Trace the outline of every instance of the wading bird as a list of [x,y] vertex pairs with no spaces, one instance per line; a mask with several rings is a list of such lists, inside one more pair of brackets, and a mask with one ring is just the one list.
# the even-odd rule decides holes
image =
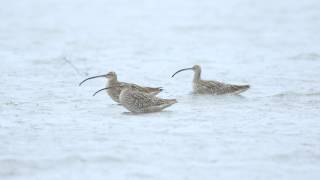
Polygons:
[[202,80],[201,77],[201,68],[199,65],[195,65],[191,68],[188,68],[182,69],[173,74],[172,77],[173,77],[178,73],[183,71],[190,70],[194,71],[193,86],[193,92],[197,94],[210,94],[215,95],[234,94],[238,94],[245,91],[249,89],[251,87],[248,85],[237,85],[227,84],[220,82],[216,81],[212,81]]
[[126,108],[128,110],[134,113],[146,113],[157,112],[162,110],[176,103],[177,103],[176,99],[165,99],[159,98],[153,95],[148,94],[139,90],[136,85],[125,84],[127,85],[124,85],[112,86],[101,89],[93,94],[93,96],[102,91],[111,89],[118,88],[120,87],[121,91],[119,97],[120,104]]
[[98,78],[107,78],[108,80],[106,87],[115,87],[113,88],[108,88],[107,91],[108,95],[112,98],[111,99],[118,103],[120,103],[119,97],[121,90],[123,86],[121,85],[130,85],[135,86],[135,88],[139,91],[146,93],[146,94],[155,95],[159,94],[162,90],[162,88],[160,87],[155,88],[149,87],[144,87],[134,84],[121,82],[117,80],[117,76],[115,72],[110,72],[107,74],[90,77],[82,81],[79,85],[80,86],[85,82],[88,80]]

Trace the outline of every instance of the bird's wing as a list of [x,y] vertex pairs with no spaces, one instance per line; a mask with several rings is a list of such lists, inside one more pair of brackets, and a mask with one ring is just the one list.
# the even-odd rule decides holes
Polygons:
[[162,87],[143,87],[146,93],[158,93],[162,91],[163,90]]
[[162,105],[162,104],[166,103],[165,100],[149,94],[139,91],[133,91],[131,95],[135,100],[135,104],[139,106],[140,107],[146,107]]
[[200,84],[201,91],[205,92],[209,92],[213,94],[218,94],[221,90],[223,88],[227,85],[221,82],[215,81],[208,81],[202,80],[198,83]]
[[141,108],[148,107],[152,105],[153,103],[152,97],[148,94],[142,92],[138,90],[139,91],[135,91],[131,92],[131,95],[134,100],[135,105]]
[[247,85],[238,85],[228,84],[216,81],[203,81],[202,85],[207,88],[211,90],[211,91],[216,93],[217,94],[224,94],[233,93],[239,91],[248,89],[250,87]]
[[227,86],[227,84],[217,81],[207,81],[203,80],[199,82],[203,84],[202,85],[207,87],[208,88],[221,88]]
[[162,88],[160,87],[152,88],[154,87],[148,87],[138,86],[140,85],[129,83],[131,84],[127,83],[125,83],[131,85],[134,89],[139,91],[153,95],[155,95],[161,92],[162,90]]

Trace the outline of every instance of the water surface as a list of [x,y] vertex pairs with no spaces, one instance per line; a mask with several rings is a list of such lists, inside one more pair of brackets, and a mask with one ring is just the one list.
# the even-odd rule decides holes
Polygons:
[[[110,0],[106,1],[92,0],[67,1],[63,0],[26,0],[22,1],[1,1],[0,6],[0,82],[0,179],[74,179],[208,179],[315,179],[320,179],[320,125],[319,121],[320,99],[320,2],[316,0],[285,0],[281,1],[229,0],[225,1],[209,0],[176,0],[148,1]],[[102,79],[93,80],[78,88],[78,83],[88,76],[102,74],[112,70],[116,71],[120,80],[151,86],[161,86],[166,89],[160,96],[166,98],[177,98],[179,103],[160,113],[137,115],[127,114],[125,109],[117,105],[104,93],[91,97],[92,93],[105,86],[106,81]],[[241,96],[196,96],[191,94],[192,72],[184,72],[171,79],[171,75],[177,70],[199,63],[203,69],[203,78],[238,84],[250,84],[252,88]]]

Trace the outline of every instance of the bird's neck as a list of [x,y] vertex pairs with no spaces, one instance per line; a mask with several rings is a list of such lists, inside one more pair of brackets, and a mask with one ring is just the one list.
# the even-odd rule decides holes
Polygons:
[[194,75],[193,82],[198,82],[201,78],[201,70],[198,70],[194,72]]
[[108,86],[116,85],[118,83],[117,78],[110,78],[112,79],[108,79],[107,87]]
[[129,88],[123,87],[125,88],[120,91],[120,96],[124,96],[122,95],[126,96],[129,95],[131,91],[130,90]]

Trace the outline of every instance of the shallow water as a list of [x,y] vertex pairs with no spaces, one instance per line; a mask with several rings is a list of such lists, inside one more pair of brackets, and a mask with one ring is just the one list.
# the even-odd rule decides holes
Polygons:
[[[257,1],[253,0],[216,1],[210,0],[142,1],[116,0],[112,1],[86,0],[73,1],[57,0],[0,1],[0,81],[0,179],[76,179],[241,179],[320,179],[320,125],[319,121],[320,99],[320,0]],[[103,93],[92,98],[92,93],[105,86],[105,79],[93,80],[78,88],[78,83],[88,76],[106,73],[111,70],[116,71],[120,80],[151,86],[162,86],[166,90],[159,96],[167,98],[176,98],[180,102],[163,112],[141,115],[129,114]],[[191,94],[192,72],[184,72],[171,79],[171,75],[177,70],[199,63],[203,69],[203,78],[241,84],[251,84],[251,89],[240,96],[196,96]]]

